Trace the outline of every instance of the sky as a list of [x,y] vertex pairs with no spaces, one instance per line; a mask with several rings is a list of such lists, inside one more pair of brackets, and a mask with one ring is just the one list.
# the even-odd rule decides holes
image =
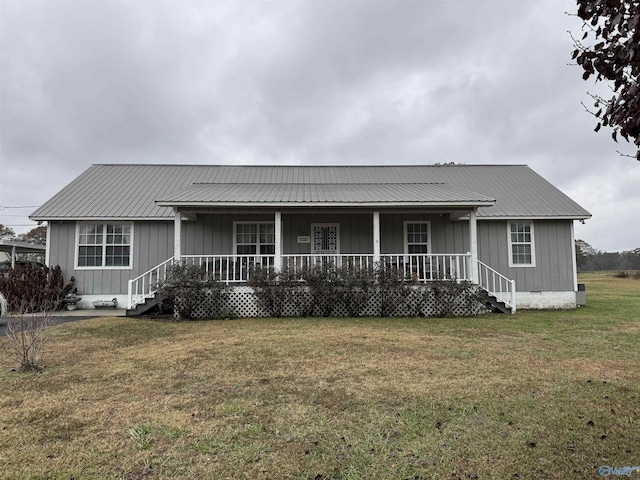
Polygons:
[[605,252],[640,248],[640,162],[616,153],[635,153],[629,145],[614,143],[606,128],[595,134],[595,118],[584,110],[593,103],[587,93],[607,93],[605,86],[583,81],[580,68],[571,64],[572,40],[569,31],[580,38],[582,23],[574,16],[575,0],[428,0],[230,1],[0,0],[0,222],[22,233],[37,225],[26,217],[94,163],[262,164],[339,165],[463,163],[468,164],[527,164],[593,214],[583,225],[576,221],[576,237]]

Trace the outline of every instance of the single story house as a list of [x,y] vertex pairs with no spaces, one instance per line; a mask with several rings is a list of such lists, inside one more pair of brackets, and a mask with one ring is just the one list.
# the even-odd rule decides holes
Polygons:
[[418,283],[441,277],[470,280],[500,300],[512,313],[517,308],[573,308],[576,304],[577,282],[573,224],[592,215],[526,165],[298,166],[148,165],[134,164],[94,164],[33,213],[30,219],[47,222],[46,264],[60,266],[66,278],[73,276],[85,307],[94,301],[116,298],[130,309],[150,298],[169,265],[178,260],[204,265],[210,274],[246,293],[248,276],[255,265],[296,268],[323,261],[365,266],[383,262],[404,268]]

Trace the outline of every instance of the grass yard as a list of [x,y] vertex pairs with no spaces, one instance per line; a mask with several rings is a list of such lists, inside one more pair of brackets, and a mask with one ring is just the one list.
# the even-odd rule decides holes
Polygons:
[[640,466],[640,281],[593,274],[581,278],[587,285],[587,306],[574,311],[544,311],[454,319],[249,319],[226,321],[169,322],[108,317],[51,327],[42,372],[16,373],[6,348],[6,339],[0,339],[0,478],[13,479],[339,479],[600,478],[599,467]]

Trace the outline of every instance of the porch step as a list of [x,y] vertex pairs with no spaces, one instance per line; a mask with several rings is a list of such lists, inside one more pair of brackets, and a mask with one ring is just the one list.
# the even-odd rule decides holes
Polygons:
[[157,293],[145,299],[143,303],[138,304],[132,309],[126,309],[126,316],[137,316],[142,315],[148,312],[155,307],[156,307],[163,301],[164,297]]
[[489,309],[495,313],[502,313],[504,314],[511,313],[511,308],[502,301],[498,299],[494,296],[489,294],[487,298],[486,305]]

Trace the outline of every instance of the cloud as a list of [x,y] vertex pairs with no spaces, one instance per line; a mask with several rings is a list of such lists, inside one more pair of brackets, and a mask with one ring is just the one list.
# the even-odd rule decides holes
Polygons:
[[[632,160],[621,162],[607,133],[593,134],[594,120],[580,105],[592,85],[582,81],[578,68],[569,66],[571,45],[567,29],[579,30],[581,24],[563,12],[575,9],[573,1],[541,2],[401,2],[379,1],[355,2],[221,2],[29,1],[3,2],[0,20],[0,140],[1,204],[41,204],[92,163],[260,163],[339,164],[460,162],[465,163],[526,163],[594,212],[585,240],[610,249],[627,248],[629,235],[622,232],[605,236],[600,226],[629,221],[623,206],[637,199],[632,189],[618,188],[636,166]],[[590,189],[599,178],[601,190],[619,192],[612,200],[593,202]]]

